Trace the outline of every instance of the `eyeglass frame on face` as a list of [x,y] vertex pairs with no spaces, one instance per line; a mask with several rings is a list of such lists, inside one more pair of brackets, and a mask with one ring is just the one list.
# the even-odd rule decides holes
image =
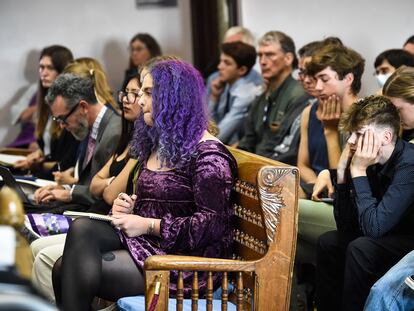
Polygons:
[[[132,104],[134,104],[136,101],[138,97],[139,100],[140,94],[139,96],[139,91],[137,92],[132,92],[118,91],[118,102],[121,104],[123,104],[123,100],[125,96],[127,99],[127,103]],[[129,94],[134,94],[134,98],[132,102],[129,97],[131,95]]]
[[67,120],[76,110],[80,103],[79,101],[66,115],[62,116],[52,116],[52,120],[56,122],[60,125],[68,125]]
[[145,46],[134,47],[130,46],[129,46],[127,49],[130,53],[137,52],[139,53],[147,49],[149,49]]

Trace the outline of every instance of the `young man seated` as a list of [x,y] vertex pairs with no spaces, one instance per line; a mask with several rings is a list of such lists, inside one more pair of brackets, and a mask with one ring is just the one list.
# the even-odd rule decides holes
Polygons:
[[261,91],[261,87],[256,85],[246,77],[250,72],[256,61],[256,52],[253,46],[237,41],[239,42],[223,43],[222,50],[218,67],[219,73],[219,78],[212,83],[213,87],[209,98],[209,107],[211,114],[219,129],[219,133],[218,137],[224,144],[232,144],[238,141],[243,125],[244,120],[247,115],[249,108],[255,97],[259,95]]
[[362,310],[371,286],[392,266],[414,248],[414,146],[398,138],[400,127],[400,119],[398,111],[389,99],[381,96],[365,98],[352,105],[348,112],[341,118],[340,129],[351,134],[341,156],[336,171],[322,171],[331,178],[335,191],[334,214],[338,230],[325,233],[318,239],[317,254],[317,306],[319,311],[328,310]]

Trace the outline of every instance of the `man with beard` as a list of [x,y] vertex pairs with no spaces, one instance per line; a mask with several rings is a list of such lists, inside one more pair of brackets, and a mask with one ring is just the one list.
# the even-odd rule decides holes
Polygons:
[[61,127],[71,132],[74,137],[82,142],[79,149],[79,154],[75,169],[75,177],[78,177],[78,182],[73,185],[59,185],[42,187],[35,192],[35,200],[40,204],[56,201],[69,204],[58,204],[51,212],[60,213],[67,209],[83,210],[95,202],[89,190],[89,185],[92,178],[105,164],[113,153],[121,133],[121,118],[108,106],[99,104],[95,94],[93,81],[88,78],[84,78],[71,74],[63,74],[57,78],[49,90],[46,99],[50,107],[53,118]]

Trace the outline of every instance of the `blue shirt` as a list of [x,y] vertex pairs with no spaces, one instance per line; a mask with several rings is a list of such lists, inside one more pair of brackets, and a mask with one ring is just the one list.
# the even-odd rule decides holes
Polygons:
[[217,124],[219,131],[218,137],[223,143],[231,145],[240,139],[239,134],[243,127],[245,119],[248,113],[248,111],[256,96],[260,95],[263,89],[248,80],[247,76],[239,79],[231,85],[226,84],[224,90],[217,103],[209,100],[209,108],[212,118]]

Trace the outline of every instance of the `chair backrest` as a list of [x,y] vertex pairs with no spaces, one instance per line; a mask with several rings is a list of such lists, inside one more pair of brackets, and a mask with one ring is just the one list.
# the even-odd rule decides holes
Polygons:
[[[247,260],[256,260],[255,274],[243,273],[244,303],[249,310],[249,305],[254,305],[254,310],[274,310],[278,304],[277,310],[287,310],[289,305],[291,284],[296,246],[297,225],[298,187],[299,174],[297,169],[275,161],[237,149],[228,147],[238,163],[238,179],[234,188],[233,206],[235,214],[235,220],[234,259]],[[232,280],[236,285],[237,279]]]

